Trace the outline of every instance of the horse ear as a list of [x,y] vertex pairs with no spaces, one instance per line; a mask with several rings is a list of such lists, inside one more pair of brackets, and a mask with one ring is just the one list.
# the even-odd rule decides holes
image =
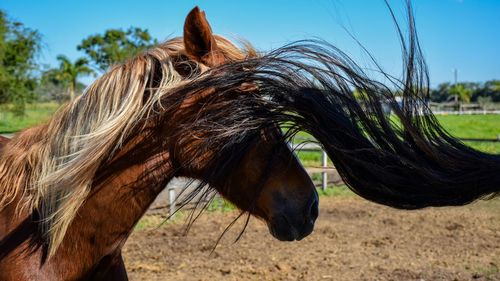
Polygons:
[[222,62],[223,58],[222,54],[217,50],[217,45],[210,26],[205,16],[205,13],[195,6],[186,17],[184,28],[184,43],[186,52],[189,58],[202,63],[208,66],[214,66],[219,64]]

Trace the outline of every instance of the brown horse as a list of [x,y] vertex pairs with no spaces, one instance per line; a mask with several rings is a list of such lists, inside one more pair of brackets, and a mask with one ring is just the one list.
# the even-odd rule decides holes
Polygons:
[[[240,49],[224,38],[213,35],[203,13],[196,8],[187,16],[183,39],[173,39],[113,68],[89,87],[83,95],[56,114],[48,124],[22,132],[1,148],[0,156],[0,280],[125,280],[126,275],[120,251],[133,227],[157,195],[174,176],[184,176],[198,179],[203,183],[187,197],[210,196],[210,191],[216,190],[241,209],[266,221],[273,236],[281,240],[298,240],[311,233],[318,212],[317,195],[309,178],[285,143],[299,130],[309,132],[321,143],[349,188],[366,199],[397,208],[412,209],[434,206],[464,205],[480,198],[497,196],[500,191],[500,156],[473,150],[451,136],[441,127],[425,104],[429,91],[426,65],[421,54],[410,5],[408,5],[408,43],[396,22],[403,48],[404,76],[400,81],[387,74],[390,85],[385,85],[372,79],[347,56],[331,44],[316,40],[296,42],[260,56],[247,43]],[[394,117],[384,114],[384,103],[392,106]],[[403,95],[403,107],[398,105],[394,93]],[[283,135],[279,127],[287,127]],[[362,94],[352,95],[353,89]]]
[[[213,35],[203,13],[195,7],[186,18],[183,40],[173,39],[126,63],[115,67],[92,85],[82,97],[63,109],[47,124],[24,131],[9,142],[2,138],[1,194],[0,233],[0,280],[127,280],[126,273],[121,255],[121,249],[134,226],[158,194],[174,176],[186,176],[204,181],[240,208],[266,221],[272,234],[280,240],[299,240],[311,233],[318,213],[318,197],[310,178],[287,146],[277,126],[255,128],[253,133],[243,138],[241,145],[235,145],[222,165],[236,165],[222,169],[214,158],[220,157],[222,143],[210,138],[213,133],[197,128],[196,118],[203,118],[201,109],[209,103],[213,89],[207,88],[182,99],[174,100],[170,108],[157,102],[163,99],[176,99],[168,95],[171,89],[188,82],[208,68],[257,55],[252,49],[240,50],[223,38]],[[242,85],[238,95],[246,95],[253,85]]]

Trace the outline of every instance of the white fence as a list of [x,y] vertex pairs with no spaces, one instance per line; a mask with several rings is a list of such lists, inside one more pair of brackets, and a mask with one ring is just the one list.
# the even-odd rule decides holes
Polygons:
[[435,115],[479,115],[496,114],[500,114],[500,103],[489,103],[485,104],[477,103],[466,103],[455,101],[450,102],[443,102],[441,103],[431,102],[428,104]]
[[487,115],[491,114],[495,115],[500,114],[500,110],[460,110],[456,111],[450,110],[452,111],[442,110],[432,110],[433,114],[438,115]]

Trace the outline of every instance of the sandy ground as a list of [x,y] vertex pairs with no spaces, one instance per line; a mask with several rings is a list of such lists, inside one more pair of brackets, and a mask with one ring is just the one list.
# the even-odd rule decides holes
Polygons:
[[430,209],[418,211],[400,211],[377,205],[352,196],[322,197],[320,201],[320,215],[313,234],[299,242],[280,242],[272,238],[264,224],[257,220],[253,219],[239,242],[232,243],[241,228],[243,220],[226,234],[214,252],[209,254],[224,229],[238,212],[207,212],[195,223],[188,234],[184,235],[184,219],[179,218],[175,221],[158,226],[160,215],[148,215],[141,223],[141,227],[134,232],[125,246],[124,255],[130,280],[500,280],[500,200],[478,202],[467,207]]

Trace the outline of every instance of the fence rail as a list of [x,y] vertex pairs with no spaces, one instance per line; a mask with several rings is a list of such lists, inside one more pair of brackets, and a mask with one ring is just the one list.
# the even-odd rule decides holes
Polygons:
[[439,102],[441,103],[433,102],[429,102],[428,104],[434,115],[477,115],[496,114],[500,114],[500,103],[480,103],[476,102],[466,103],[458,101],[453,101],[449,102]]
[[487,115],[491,114],[496,115],[500,114],[500,110],[448,110],[434,110],[431,112],[435,115]]

